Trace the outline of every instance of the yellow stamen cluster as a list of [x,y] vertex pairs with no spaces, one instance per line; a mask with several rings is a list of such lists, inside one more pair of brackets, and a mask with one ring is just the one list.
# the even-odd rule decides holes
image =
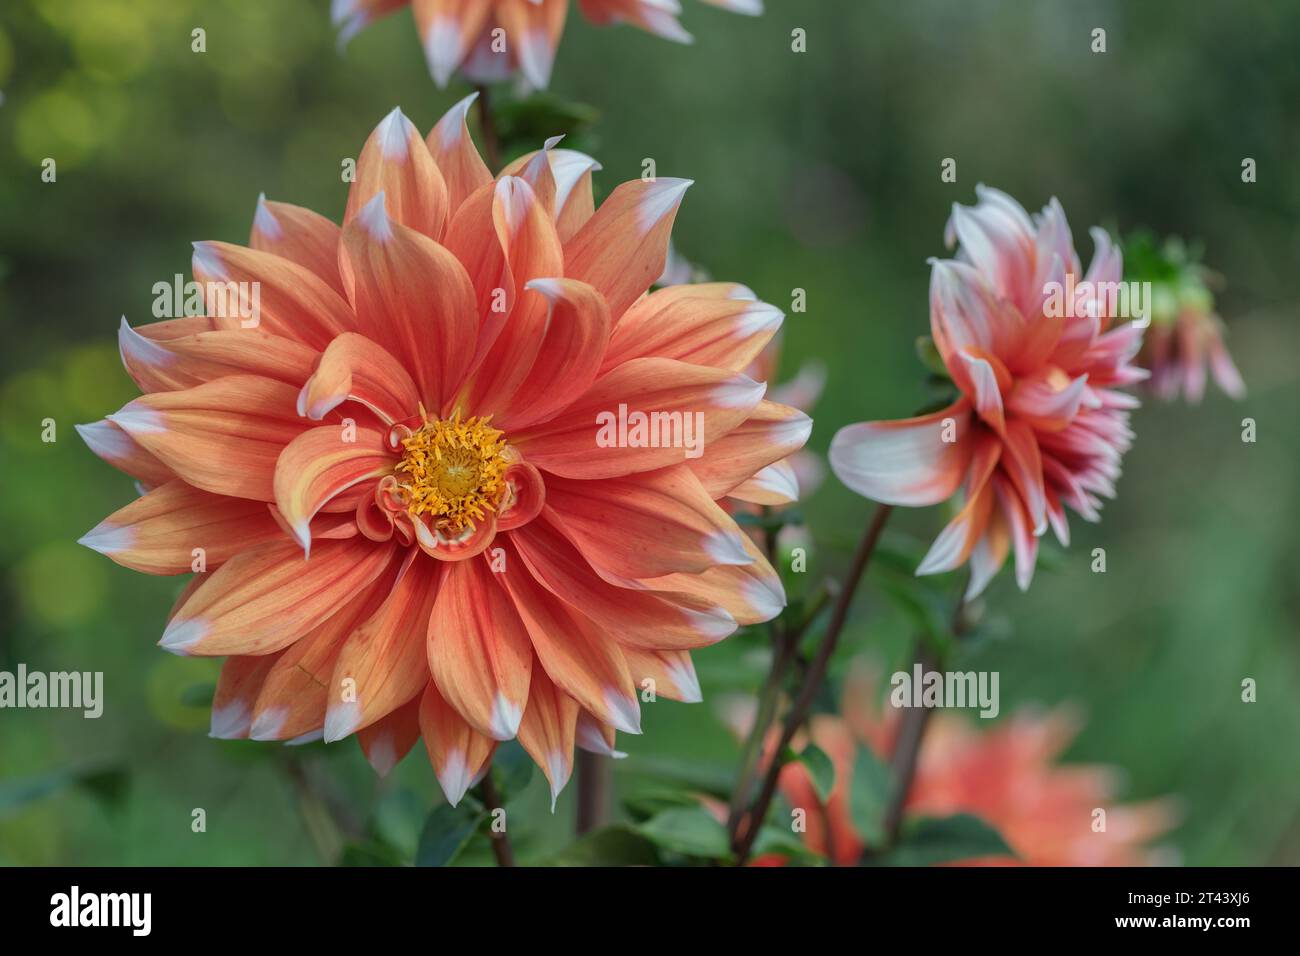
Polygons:
[[497,508],[506,487],[504,474],[508,465],[507,444],[501,431],[490,426],[488,418],[473,417],[462,421],[458,414],[452,419],[426,421],[421,428],[403,440],[404,456],[396,467],[399,485],[406,494],[408,511],[413,515],[431,514],[435,524],[453,533],[470,528]]

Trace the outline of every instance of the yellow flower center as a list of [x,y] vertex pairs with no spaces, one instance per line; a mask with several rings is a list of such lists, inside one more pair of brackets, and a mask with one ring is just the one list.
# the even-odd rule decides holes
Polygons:
[[426,421],[421,428],[402,441],[405,454],[396,468],[399,487],[406,493],[408,512],[413,515],[431,515],[434,524],[455,534],[467,527],[472,528],[490,512],[495,511],[506,489],[504,474],[511,460],[508,446],[501,431],[490,426],[489,419],[473,417],[462,421],[458,415],[451,419]]

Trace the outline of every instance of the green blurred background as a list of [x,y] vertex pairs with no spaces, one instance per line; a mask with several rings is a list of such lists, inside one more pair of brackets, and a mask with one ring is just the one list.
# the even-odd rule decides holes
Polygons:
[[[795,288],[807,289],[808,312],[787,317],[783,377],[817,356],[830,372],[811,447],[823,453],[836,428],[855,420],[903,416],[928,399],[912,341],[927,330],[928,256],[943,254],[942,231],[951,202],[972,203],[978,181],[1004,188],[1033,209],[1059,196],[1087,261],[1089,224],[1198,237],[1228,284],[1219,302],[1250,397],[1238,405],[1213,392],[1201,408],[1148,404],[1135,415],[1138,440],[1100,527],[1073,521],[1073,548],[1048,554],[1026,596],[1003,574],[987,594],[988,635],[966,651],[960,666],[1000,670],[1004,715],[1020,702],[1079,704],[1089,721],[1067,757],[1119,767],[1128,799],[1177,795],[1185,820],[1165,841],[1188,864],[1300,863],[1300,534],[1300,339],[1296,277],[1300,246],[1300,4],[1262,0],[1020,3],[986,0],[772,0],[759,20],[685,2],[694,47],[678,47],[628,28],[598,30],[571,13],[551,91],[595,110],[597,121],[572,139],[602,160],[598,192],[638,175],[649,156],[661,174],[694,178],[675,231],[678,250],[716,277],[740,280],[785,309]],[[153,283],[188,271],[191,240],[245,241],[258,192],[340,218],[346,197],[338,166],[396,103],[425,131],[467,88],[438,91],[429,79],[407,11],[379,22],[338,55],[324,0],[7,0],[0,9],[0,448],[4,457],[0,504],[0,669],[105,671],[106,707],[99,721],[55,710],[0,712],[0,862],[14,864],[315,864],[338,848],[319,820],[321,795],[410,859],[424,813],[441,797],[422,753],[415,751],[387,781],[376,781],[353,743],[297,748],[208,740],[206,703],[218,665],[168,656],[154,646],[179,581],[136,575],[73,542],[134,494],[131,481],[95,458],[72,431],[133,397],[114,345],[118,317],[149,322]],[[737,748],[717,717],[717,702],[754,689],[763,671],[763,639],[753,634],[696,654],[707,703],[645,706],[645,737],[627,740],[616,783],[624,796],[671,778],[725,785]],[[870,506],[830,480],[802,508],[817,542],[808,581],[839,571]],[[864,647],[901,664],[912,620],[882,592],[883,567],[858,604],[839,668]],[[539,774],[511,831],[524,859],[540,859],[569,837],[573,787],[551,818]],[[897,516],[887,542],[896,553],[921,552],[945,517],[931,508]],[[1108,573],[1090,573],[1091,548],[1106,547]],[[1258,681],[1258,703],[1240,703],[1242,678]],[[1258,183],[1241,183],[1242,158],[1258,161]],[[939,182],[944,157],[957,159],[957,183]],[[1258,443],[1239,440],[1245,416],[1258,421]],[[807,30],[807,53],[790,52],[792,28]],[[1090,52],[1093,28],[1107,29],[1107,53]],[[193,28],[207,30],[207,53],[190,52]],[[57,183],[40,181],[43,158],[57,159]],[[43,418],[57,420],[57,443],[40,442]],[[192,809],[207,811],[207,833],[191,832]]]

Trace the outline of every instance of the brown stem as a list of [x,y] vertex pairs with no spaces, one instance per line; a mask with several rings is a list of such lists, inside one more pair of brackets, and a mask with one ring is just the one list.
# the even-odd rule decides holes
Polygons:
[[782,766],[782,756],[807,717],[823,681],[848,615],[854,595],[875,550],[884,527],[894,507],[880,503],[857,549],[834,607],[826,633],[808,670],[804,683],[786,718],[780,739],[772,754],[758,797],[753,805],[743,830],[733,844],[736,865],[743,865],[747,860],[774,795]]
[[[489,826],[489,836],[493,852],[498,866],[505,867],[512,867],[516,866],[513,849],[506,831],[497,832]],[[484,804],[490,812],[504,806],[490,770],[484,777],[479,786],[479,794]]]
[[576,762],[577,780],[577,798],[576,831],[579,837],[606,823],[609,819],[611,758],[578,749]]
[[[906,709],[901,720],[891,762],[895,785],[883,819],[884,843],[882,850],[891,847],[896,843],[902,824],[906,802],[914,780],[924,736],[929,723],[931,708],[922,706]],[[967,614],[967,607],[964,595],[967,587],[964,582],[962,594],[956,605],[951,622],[951,634],[958,640],[969,631],[971,623]],[[940,668],[942,661],[935,650],[922,644],[916,654],[916,663],[921,665],[922,673]]]
[[478,97],[476,103],[485,156],[489,168],[494,175],[500,171],[501,160],[499,135],[491,108],[489,88],[485,85],[477,85]]

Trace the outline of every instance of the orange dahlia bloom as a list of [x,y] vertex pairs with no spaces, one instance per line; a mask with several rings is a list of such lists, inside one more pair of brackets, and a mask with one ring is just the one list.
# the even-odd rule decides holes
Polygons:
[[[904,810],[906,818],[973,814],[993,826],[1016,855],[963,861],[963,865],[1008,865],[1061,866],[1151,865],[1163,859],[1146,845],[1176,823],[1175,806],[1166,799],[1137,804],[1116,804],[1117,774],[1109,767],[1094,765],[1062,765],[1056,761],[1078,732],[1078,721],[1063,709],[1048,714],[1024,710],[986,730],[976,729],[968,719],[944,712],[933,715],[921,747],[916,773]],[[876,708],[873,682],[857,674],[844,694],[844,717],[825,714],[812,718],[809,737],[833,760],[837,779],[824,805],[802,763],[792,761],[781,770],[780,789],[791,806],[807,809],[805,843],[839,865],[854,865],[868,846],[853,824],[849,807],[857,746],[864,745],[886,762],[892,753],[900,715],[895,709],[883,716]],[[1105,810],[1105,830],[1094,830],[1094,810]]]
[[[178,654],[227,657],[213,704],[213,736],[293,741],[358,735],[372,764],[384,773],[422,736],[442,786],[453,804],[485,770],[497,741],[517,737],[559,792],[571,772],[573,745],[610,754],[616,730],[639,732],[639,686],[679,701],[701,698],[689,652],[779,613],[785,599],[778,576],[717,501],[805,442],[812,423],[800,411],[763,400],[765,386],[740,373],[773,335],[783,316],[738,285],[721,283],[644,293],[663,267],[669,233],[688,180],[625,182],[594,210],[589,156],[552,147],[523,157],[493,179],[463,122],[472,97],[452,108],[425,140],[398,109],[379,123],[360,155],[341,227],[305,208],[259,200],[249,246],[197,242],[192,273],[208,294],[207,313],[120,330],[121,357],[145,395],[81,432],[95,453],[139,479],[146,493],[93,529],[82,541],[125,566],[157,575],[199,571],[173,610],[160,644]],[[257,327],[216,306],[221,292],[248,306],[249,288],[261,290]],[[663,428],[637,431],[638,415]]]
[[981,593],[1014,548],[1017,583],[1027,590],[1035,567],[1038,539],[1050,524],[1062,544],[1069,543],[1065,505],[1090,521],[1098,520],[1102,497],[1113,497],[1123,454],[1132,442],[1128,413],[1138,402],[1119,390],[1148,376],[1132,362],[1141,344],[1142,329],[1132,322],[1112,327],[1115,298],[1102,293],[1122,278],[1122,257],[1103,229],[1090,230],[1096,248],[1090,268],[1083,273],[1063,210],[1054,198],[1034,220],[1010,195],[980,186],[975,208],[955,205],[945,234],[949,246],[960,243],[956,259],[932,261],[931,322],[933,340],[960,397],[941,411],[904,420],[858,423],[839,430],[829,453],[832,470],[849,488],[871,499],[895,505],[935,505],[962,489],[965,502],[916,570],[918,574],[942,573],[970,562],[969,598]]
[[[568,0],[333,0],[331,14],[342,44],[370,23],[409,4],[412,8],[431,75],[439,87],[445,87],[457,69],[476,82],[495,82],[519,71],[533,88],[547,87],[568,10]],[[669,40],[689,44],[693,39],[676,19],[681,9],[679,0],[578,0],[578,6],[589,21],[602,26],[626,22]],[[762,14],[762,0],[701,0],[706,3],[739,13],[754,15]]]

